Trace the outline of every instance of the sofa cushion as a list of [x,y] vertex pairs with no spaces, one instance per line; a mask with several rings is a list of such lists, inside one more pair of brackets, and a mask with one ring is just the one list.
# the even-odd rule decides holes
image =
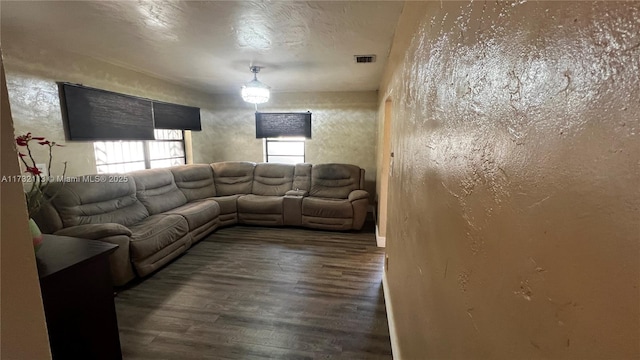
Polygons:
[[220,214],[220,206],[215,200],[201,200],[199,201],[191,202],[174,209],[168,211],[162,214],[174,214],[183,216],[187,220],[189,227],[189,231],[194,230],[205,224],[215,220]]
[[358,166],[346,164],[321,164],[319,165],[314,165],[312,169],[311,188],[309,192],[310,196],[341,199],[346,199],[351,191],[356,190],[360,188],[360,176],[361,170]]
[[222,196],[240,194],[250,194],[252,189],[253,177],[254,169],[256,164],[252,162],[220,162],[211,164],[214,174],[214,180],[217,196]]
[[147,169],[133,172],[129,174],[135,181],[136,187],[136,195],[140,201],[147,209],[151,215],[162,213],[185,204],[187,200],[184,194],[176,186],[172,172],[167,169]]
[[230,195],[228,196],[218,196],[211,199],[215,200],[219,204],[220,208],[220,213],[223,214],[237,213],[237,199],[242,195]]
[[136,197],[136,189],[134,181],[129,176],[117,175],[118,179],[127,180],[118,182],[100,181],[95,179],[110,179],[110,174],[82,176],[79,182],[53,183],[47,189],[47,195],[56,195],[51,202],[57,211],[64,227],[88,224],[115,223],[127,226],[137,223],[149,216],[148,211]]
[[47,234],[51,234],[63,228],[64,226],[60,217],[60,215],[51,202],[42,203],[40,208],[32,217],[37,224],[39,228],[43,233]]
[[302,216],[309,216],[327,218],[353,218],[353,209],[350,200],[309,197],[305,197],[302,201]]
[[238,198],[238,213],[270,214],[283,214],[283,208],[284,196],[268,196],[256,195],[250,194],[252,195],[245,195]]
[[88,224],[69,227],[64,228],[56,232],[55,235],[63,236],[78,237],[89,239],[98,240],[106,237],[123,235],[129,237],[132,233],[128,228],[120,224],[112,223],[104,223],[102,224]]
[[317,217],[302,215],[302,226],[310,228],[317,229],[337,231],[345,231],[353,229],[353,219],[349,218],[335,218]]
[[140,260],[152,255],[156,253],[165,247],[184,237],[188,233],[189,229],[187,221],[181,215],[153,215],[149,217],[137,224],[129,227],[132,233],[130,246],[132,258]]
[[169,169],[173,174],[176,185],[185,196],[188,202],[211,197],[216,196],[215,186],[213,179],[213,171],[210,165],[206,164],[198,164],[196,165],[184,165],[173,167]]
[[260,226],[283,226],[283,214],[267,214],[245,213],[240,213],[236,216],[238,217],[237,222],[241,224],[255,225]]
[[283,196],[287,191],[292,189],[293,179],[295,167],[294,165],[286,164],[260,163],[255,166],[252,193],[256,195],[277,196]]
[[299,190],[309,191],[311,184],[311,178],[312,164],[305,163],[295,164],[294,179],[292,189]]

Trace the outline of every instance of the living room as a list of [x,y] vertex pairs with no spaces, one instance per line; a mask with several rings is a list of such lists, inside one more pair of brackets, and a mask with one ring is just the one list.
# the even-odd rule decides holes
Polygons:
[[[638,165],[639,90],[638,6],[633,3],[586,3],[576,1],[551,3],[397,2],[360,2],[363,7],[383,6],[397,18],[383,31],[374,86],[361,91],[338,85],[317,91],[274,91],[269,102],[258,107],[263,112],[313,112],[313,137],[305,142],[305,161],[315,164],[336,162],[354,164],[365,169],[365,187],[386,222],[377,237],[386,239],[388,263],[385,275],[387,312],[395,358],[636,358],[640,355],[639,298]],[[151,74],[144,68],[133,68],[104,61],[119,45],[108,28],[96,42],[105,42],[104,56],[68,51],[69,44],[48,44],[9,20],[19,3],[2,2],[2,54],[15,135],[31,132],[66,145],[56,149],[56,159],[67,161],[67,175],[95,174],[97,167],[93,143],[66,141],[57,82],[65,81],[125,94],[196,107],[201,109],[202,131],[185,132],[185,156],[187,163],[206,164],[222,161],[264,162],[264,142],[255,137],[255,107],[241,100],[238,88],[250,79],[249,60],[237,65],[238,85],[227,93],[207,92]],[[26,297],[5,298],[6,294],[33,294],[35,279],[35,258],[23,247],[12,254],[4,242],[26,229],[27,216],[12,218],[25,229],[9,227],[10,188],[3,183],[2,217],[3,353],[12,349],[5,342],[6,314],[37,311],[37,299]],[[34,24],[43,24],[40,33],[73,32],[82,33],[82,29],[49,24],[46,14],[33,11],[24,5]],[[43,331],[41,316],[11,330],[15,335]],[[17,354],[39,354],[44,343],[14,342]],[[279,63],[257,74],[265,84],[277,83]],[[3,108],[3,169],[8,152]],[[156,30],[148,23],[138,35],[142,38]],[[27,274],[16,282],[4,278],[11,273]],[[50,172],[59,175],[64,165],[57,163]],[[216,79],[202,75],[202,82],[216,83]],[[6,308],[16,302],[31,308]],[[178,54],[186,58],[199,54]]]

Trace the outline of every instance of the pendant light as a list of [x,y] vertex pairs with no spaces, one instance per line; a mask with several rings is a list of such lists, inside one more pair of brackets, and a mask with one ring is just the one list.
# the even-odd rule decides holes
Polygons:
[[244,101],[249,103],[258,104],[265,103],[269,100],[270,96],[270,92],[269,87],[264,84],[257,79],[257,73],[260,71],[261,67],[257,66],[251,66],[250,69],[254,75],[254,79],[242,87],[241,91],[241,95]]

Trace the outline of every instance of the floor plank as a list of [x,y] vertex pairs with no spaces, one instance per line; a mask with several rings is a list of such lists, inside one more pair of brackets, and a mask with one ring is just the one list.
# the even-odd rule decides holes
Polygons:
[[121,290],[115,298],[124,359],[391,359],[391,349],[381,281],[384,250],[376,247],[373,223],[367,222],[363,231],[343,233],[305,229],[238,226],[220,229],[194,246],[185,254],[147,279]]

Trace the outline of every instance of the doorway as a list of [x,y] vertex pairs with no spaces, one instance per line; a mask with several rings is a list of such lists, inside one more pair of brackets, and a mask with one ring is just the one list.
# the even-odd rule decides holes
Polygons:
[[385,102],[384,109],[382,147],[381,171],[380,180],[380,187],[378,199],[378,224],[376,238],[378,245],[382,247],[386,246],[387,212],[388,196],[389,178],[391,174],[391,164],[393,156],[391,150],[391,133],[392,111],[392,101],[389,97]]

